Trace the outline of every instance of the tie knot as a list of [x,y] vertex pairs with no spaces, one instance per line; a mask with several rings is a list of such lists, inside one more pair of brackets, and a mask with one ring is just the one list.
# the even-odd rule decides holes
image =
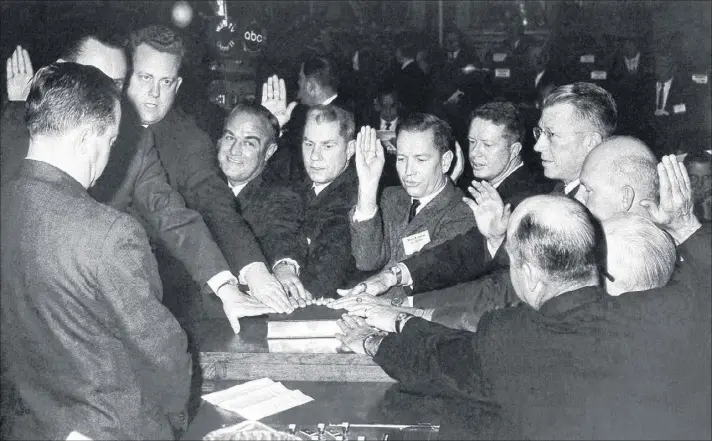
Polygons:
[[409,224],[412,221],[416,214],[417,209],[420,205],[420,203],[419,199],[414,199],[412,202],[409,212],[409,216],[408,220]]
[[386,122],[386,126],[385,128],[386,130],[390,130],[391,126],[391,122]]

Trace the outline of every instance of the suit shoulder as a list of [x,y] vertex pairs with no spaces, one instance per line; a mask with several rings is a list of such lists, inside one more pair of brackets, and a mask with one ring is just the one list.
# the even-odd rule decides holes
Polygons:
[[410,201],[410,197],[404,189],[400,186],[390,186],[385,188],[384,188],[380,199],[381,203],[385,204],[392,203],[405,200]]

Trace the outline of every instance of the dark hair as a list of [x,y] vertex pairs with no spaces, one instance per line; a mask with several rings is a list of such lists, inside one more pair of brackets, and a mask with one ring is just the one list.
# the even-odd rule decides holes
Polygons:
[[450,125],[443,120],[431,114],[419,113],[410,113],[397,128],[397,137],[402,131],[415,132],[423,132],[432,131],[434,144],[441,155],[451,150],[454,139]]
[[507,247],[514,266],[526,262],[532,264],[543,271],[553,280],[562,283],[587,280],[599,274],[600,254],[596,247],[603,245],[599,242],[602,235],[599,225],[585,207],[575,200],[561,196],[538,196],[538,198],[556,202],[558,206],[554,212],[541,208],[524,214],[510,236]]
[[330,88],[334,90],[338,90],[339,81],[338,76],[331,62],[327,58],[319,56],[311,56],[304,60],[302,65],[305,78],[307,78],[317,82],[321,87]]
[[97,41],[103,45],[118,49],[125,50],[128,42],[127,34],[126,30],[111,22],[93,23],[83,23],[75,23],[68,32],[69,36],[67,43],[61,48],[59,57],[67,61],[75,62],[82,52],[85,44],[88,40],[93,39]]
[[400,101],[400,97],[398,92],[395,86],[392,82],[386,82],[378,87],[377,94],[377,98],[380,102],[380,100],[387,95],[392,95],[396,101]]
[[260,104],[252,103],[238,103],[232,110],[226,119],[226,121],[234,115],[240,113],[246,113],[258,117],[269,130],[269,137],[268,144],[276,141],[280,132],[280,126],[278,120],[270,111]]
[[160,52],[172,54],[180,57],[181,61],[186,54],[186,49],[182,37],[175,31],[163,25],[151,25],[134,31],[130,35],[130,44],[131,54],[133,55],[138,47],[142,44],[146,44]]
[[415,59],[417,55],[418,51],[418,44],[415,43],[415,36],[409,33],[401,35],[396,39],[395,45],[396,49],[400,51],[403,56],[407,58],[411,58]]
[[510,145],[519,142],[523,141],[525,134],[525,128],[521,114],[515,105],[508,101],[503,102],[492,102],[481,105],[474,110],[471,115],[470,122],[476,118],[478,118],[489,121],[497,125],[503,125],[509,141]]
[[596,128],[604,139],[610,136],[615,130],[617,123],[618,112],[616,103],[611,94],[600,86],[591,83],[583,82],[576,82],[578,83],[569,84],[558,87],[547,96],[543,104],[543,108],[549,107],[558,104],[571,104],[575,109],[575,117],[580,120],[587,121]]
[[103,134],[109,126],[117,123],[119,115],[117,113],[120,101],[120,95],[112,80],[95,67],[68,62],[51,64],[39,70],[34,77],[26,103],[26,123],[30,136],[41,135],[60,135],[73,128],[86,125],[92,126],[98,134]]
[[338,122],[340,127],[340,134],[347,142],[355,139],[355,129],[354,116],[349,112],[336,105],[330,104],[325,105],[318,105],[310,107],[307,113],[306,121],[313,120],[319,124],[335,122]]

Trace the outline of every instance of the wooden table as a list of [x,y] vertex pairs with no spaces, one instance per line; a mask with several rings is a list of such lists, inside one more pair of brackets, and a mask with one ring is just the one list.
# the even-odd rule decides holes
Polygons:
[[[311,353],[288,354],[284,353],[270,353],[267,342],[267,317],[254,317],[241,319],[241,332],[235,335],[227,320],[214,311],[214,317],[196,314],[190,323],[184,323],[190,337],[191,345],[200,362],[193,366],[197,371],[195,376],[201,385],[193,393],[207,393],[247,381],[267,377],[275,381],[281,381],[288,389],[299,389],[315,400],[262,420],[267,425],[301,424],[313,426],[320,422],[340,423],[346,421],[353,424],[376,423],[400,424],[437,423],[419,412],[420,404],[416,403],[411,411],[408,404],[390,404],[389,395],[393,395],[397,385],[370,357],[352,353],[315,354]],[[207,403],[201,403],[183,439],[200,439],[209,432],[242,421],[242,417]],[[338,318],[343,312],[319,307],[295,311],[288,319],[319,319]],[[216,311],[216,304],[205,309]]]

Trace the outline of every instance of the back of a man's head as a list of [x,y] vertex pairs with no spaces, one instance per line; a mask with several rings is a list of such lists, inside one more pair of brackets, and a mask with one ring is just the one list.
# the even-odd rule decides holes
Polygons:
[[396,134],[398,135],[405,131],[412,133],[432,133],[434,145],[441,155],[449,151],[454,142],[454,136],[451,128],[448,123],[434,115],[414,112],[410,114],[398,125]]
[[103,45],[111,48],[125,50],[128,44],[128,34],[124,28],[118,26],[108,22],[102,22],[100,23],[75,23],[67,33],[66,42],[60,50],[59,58],[66,61],[75,62],[82,53],[88,40],[94,40]]
[[544,100],[542,107],[544,109],[559,104],[570,104],[574,109],[574,116],[581,121],[586,121],[593,125],[601,135],[603,139],[609,137],[616,129],[618,113],[617,106],[611,94],[600,86],[591,83],[583,82],[579,82],[561,86],[552,91]]
[[606,220],[602,224],[606,239],[607,251],[607,272],[611,277],[606,283],[606,289],[608,293],[615,296],[628,292],[641,291],[665,286],[669,281],[675,266],[676,256],[675,244],[669,234],[660,229],[650,220],[642,216],[629,214],[618,214]]
[[117,112],[120,95],[111,79],[95,67],[66,62],[52,64],[39,70],[34,77],[26,103],[26,124],[31,137],[44,136],[59,137],[78,127],[89,126],[98,134],[103,134],[109,126],[117,124],[119,116]]
[[[508,226],[506,248],[510,258],[512,281],[519,297],[537,310],[544,302],[564,292],[598,283],[599,263],[597,248],[599,246],[600,234],[597,230],[595,221],[585,207],[576,201],[563,196],[544,195],[531,197],[523,201],[513,212]],[[522,271],[523,266],[528,266],[528,271]]]
[[304,77],[308,80],[313,81],[321,87],[321,89],[328,93],[334,93],[338,90],[339,82],[338,75],[332,63],[327,58],[319,56],[311,56],[304,60],[302,67],[303,69]]

